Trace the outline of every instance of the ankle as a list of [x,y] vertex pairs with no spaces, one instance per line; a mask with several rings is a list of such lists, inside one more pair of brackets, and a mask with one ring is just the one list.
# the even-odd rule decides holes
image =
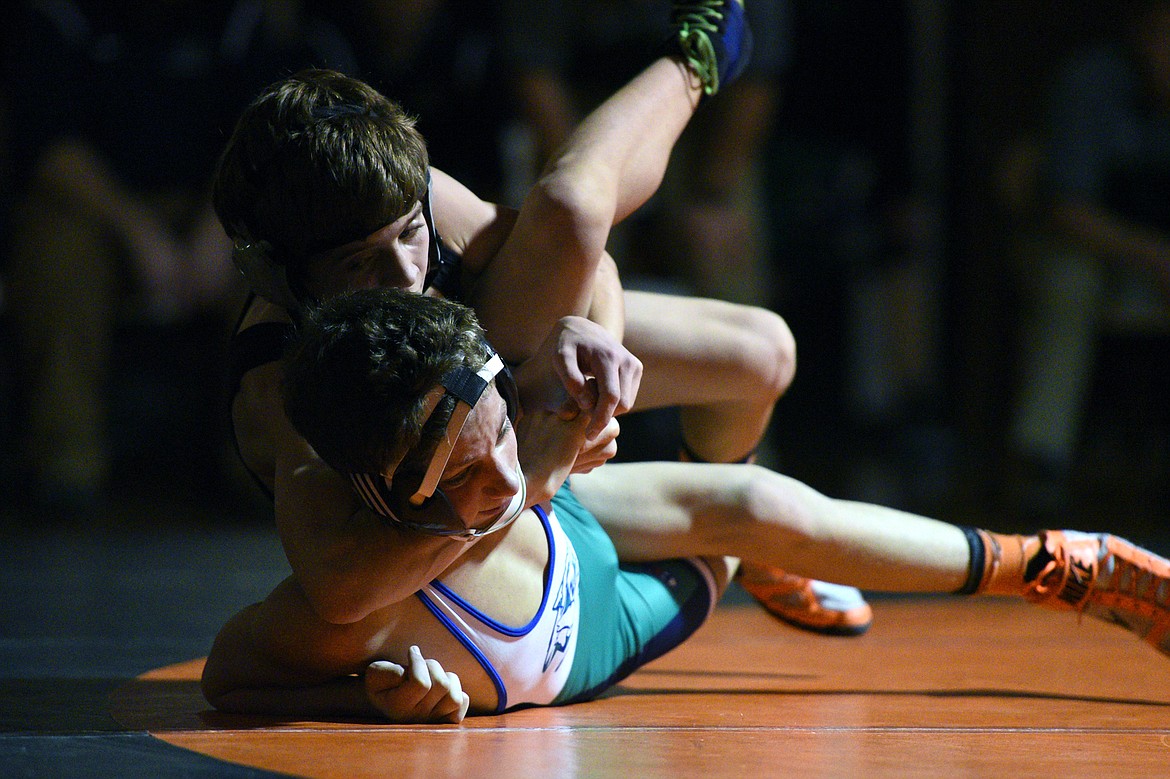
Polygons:
[[[1037,563],[1040,556],[1047,553],[1039,536],[996,533],[981,529],[974,529],[975,536],[982,545],[981,571],[973,592],[978,594],[1001,595],[1022,595],[1027,582],[1036,575]],[[978,556],[973,554],[972,559],[973,563],[978,560]],[[974,570],[971,579],[976,575]]]

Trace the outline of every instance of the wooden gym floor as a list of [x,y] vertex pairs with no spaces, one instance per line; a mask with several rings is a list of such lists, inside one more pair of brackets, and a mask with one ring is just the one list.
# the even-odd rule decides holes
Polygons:
[[269,777],[513,777],[976,776],[1170,777],[1170,661],[1118,628],[1002,599],[875,598],[876,624],[864,638],[822,638],[776,623],[735,589],[691,642],[633,676],[598,702],[557,709],[535,709],[469,720],[461,727],[399,726],[349,722],[288,722],[226,717],[208,710],[196,688],[200,663],[219,624],[238,607],[261,597],[287,570],[269,522],[230,525],[220,518],[175,509],[165,524],[142,522],[129,510],[98,527],[6,528],[0,547],[0,776]]

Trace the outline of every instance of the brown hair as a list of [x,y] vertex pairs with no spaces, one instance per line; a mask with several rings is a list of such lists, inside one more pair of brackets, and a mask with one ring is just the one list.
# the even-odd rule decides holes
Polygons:
[[238,246],[262,246],[271,261],[286,268],[290,284],[295,287],[311,255],[366,236],[403,215],[425,196],[429,164],[424,140],[415,128],[415,122],[400,107],[363,82],[332,70],[308,69],[270,86],[243,112],[220,159],[213,186],[213,204],[224,229]]

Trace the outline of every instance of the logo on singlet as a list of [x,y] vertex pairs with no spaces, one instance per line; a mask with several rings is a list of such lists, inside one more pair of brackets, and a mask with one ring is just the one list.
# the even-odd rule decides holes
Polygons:
[[569,646],[575,625],[568,615],[572,606],[576,603],[578,595],[579,573],[578,558],[570,545],[565,565],[564,574],[556,595],[552,602],[551,609],[556,614],[542,671],[547,672],[550,668],[559,667]]

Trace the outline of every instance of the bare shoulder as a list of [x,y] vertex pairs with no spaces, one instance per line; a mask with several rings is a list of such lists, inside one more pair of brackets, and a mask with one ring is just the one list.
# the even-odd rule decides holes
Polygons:
[[445,243],[462,257],[464,270],[477,275],[490,262],[509,235],[515,222],[515,210],[482,199],[457,180],[437,169],[432,169],[432,182],[431,197],[436,229]]

